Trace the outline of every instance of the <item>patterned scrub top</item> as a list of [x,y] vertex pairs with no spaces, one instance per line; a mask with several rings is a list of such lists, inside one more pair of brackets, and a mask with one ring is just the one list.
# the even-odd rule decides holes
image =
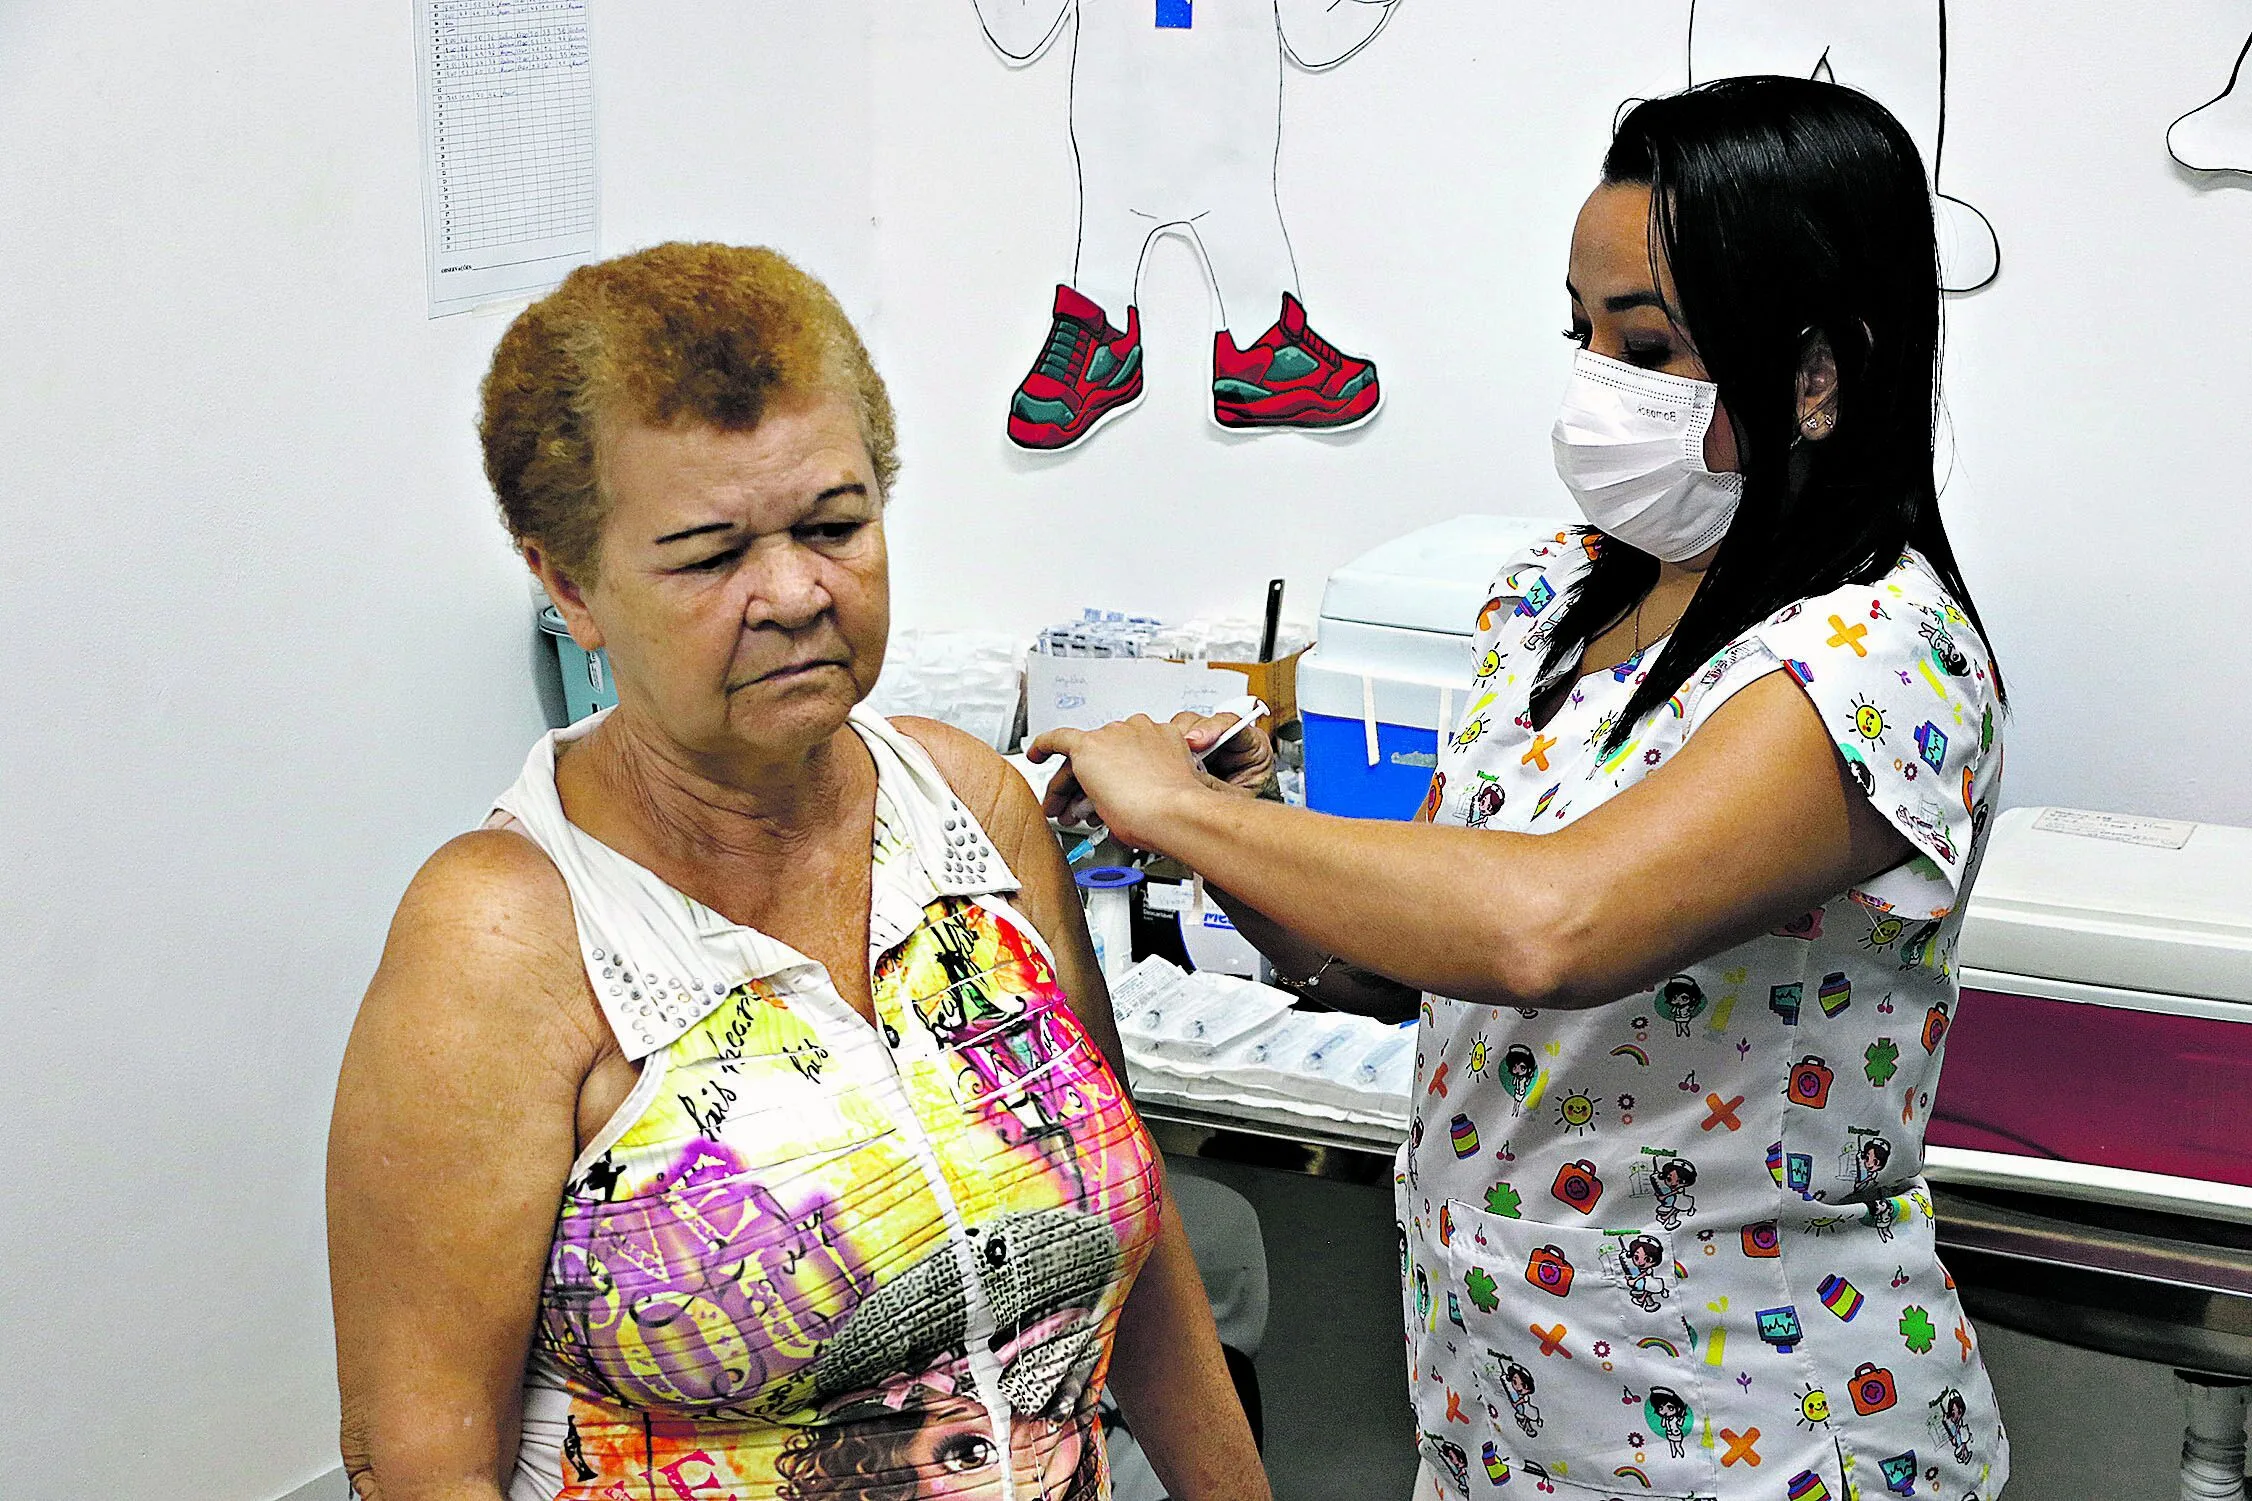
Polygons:
[[1663,765],[1736,690],[1776,670],[1788,673],[1817,709],[1861,791],[1916,850],[1910,860],[1790,922],[1636,994],[1588,1010],[1515,1010],[1425,998],[1411,1133],[1395,1174],[1413,1401],[1428,1470],[1445,1494],[1484,1501],[1505,1486],[1559,1496],[1824,1501],[1888,1495],[1991,1501],[2008,1476],[2008,1445],[1973,1332],[1936,1250],[1922,1146],[1957,993],[1953,952],[2000,774],[1998,705],[1988,651],[1922,558],[1910,552],[1877,584],[1848,586],[1784,609],[1720,652],[1611,753],[1601,748],[1652,654],[1581,677],[1550,724],[1534,728],[1528,706],[1549,630],[1599,540],[1566,532],[1510,560],[1480,618],[1470,710],[1442,753],[1424,818],[1533,835],[1559,830]]
[[701,905],[569,823],[554,786],[556,748],[597,721],[546,736],[496,808],[551,855],[570,890],[586,971],[623,1050],[642,1067],[636,1089],[569,1170],[542,1288],[511,1501],[707,1501],[914,1495],[982,1501],[1095,1501],[1109,1492],[1095,1412],[1120,1307],[1155,1238],[1160,1200],[1155,1153],[1119,1081],[1070,1009],[1042,937],[1002,899],[1017,882],[920,747],[877,715],[851,717],[878,768],[869,958],[877,1026],[855,1013],[818,963]]

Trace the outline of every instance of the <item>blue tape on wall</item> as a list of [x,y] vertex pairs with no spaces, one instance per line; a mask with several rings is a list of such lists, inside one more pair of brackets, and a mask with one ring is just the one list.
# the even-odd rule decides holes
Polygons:
[[1156,26],[1161,29],[1191,29],[1193,22],[1193,0],[1156,0]]

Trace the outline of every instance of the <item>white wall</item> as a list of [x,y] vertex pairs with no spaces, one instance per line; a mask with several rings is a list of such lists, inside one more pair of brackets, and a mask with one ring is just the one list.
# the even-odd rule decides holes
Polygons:
[[1960,454],[1948,512],[1967,568],[1990,619],[2020,704],[2005,798],[2252,824],[2252,775],[2238,749],[2252,732],[2252,675],[2244,645],[2252,633],[2252,510],[2243,501],[2252,418],[2252,285],[2240,273],[2252,244],[2252,177],[2202,181],[2164,156],[2163,126],[2220,89],[2252,16],[2243,6],[2202,0],[2157,12],[2072,0],[2026,25],[2018,7],[1959,6],[1952,53],[1960,111],[1950,129],[1947,176],[1982,195],[2003,236],[2003,273],[1991,291],[1952,304],[1950,397]]
[[[0,626],[11,693],[0,737],[0,1107],[18,1171],[0,1223],[0,1354],[19,1379],[0,1411],[1,1492],[14,1500],[263,1501],[334,1465],[335,1408],[320,1195],[321,1158],[338,1055],[398,892],[429,849],[480,817],[541,728],[522,578],[493,519],[473,443],[474,388],[504,317],[425,318],[409,0],[336,0],[296,7],[207,3],[0,6]],[[865,305],[872,283],[862,7],[639,1],[598,11],[607,240],[619,247],[681,234],[774,239]]]
[[[1593,178],[1617,102],[1681,85],[1686,0],[1535,6],[1476,0],[1406,0],[1369,50],[1332,74],[1288,78],[1280,187],[1317,329],[1378,363],[1390,394],[1378,423],[1345,439],[1226,437],[1203,419],[1210,330],[1201,273],[1180,245],[1161,244],[1142,289],[1151,394],[1143,407],[1060,460],[1019,455],[1001,436],[1006,400],[1044,337],[1051,286],[1070,272],[1075,197],[1066,121],[1069,37],[1032,69],[1007,69],[985,43],[968,0],[917,0],[880,10],[875,61],[882,357],[900,403],[908,468],[893,523],[903,621],[1032,627],[1088,603],[1166,612],[1252,612],[1267,575],[1288,574],[1294,611],[1310,618],[1328,570],[1383,537],[1465,510],[1568,515],[1545,443],[1566,361],[1563,278],[1570,221]],[[2005,261],[1993,288],[1949,303],[1955,464],[1944,496],[1950,524],[2017,698],[2006,798],[2252,823],[2252,783],[2234,749],[2252,730],[2242,643],[2252,631],[2252,509],[2241,500],[2252,370],[2252,286],[2240,273],[2252,236],[2252,182],[2204,185],[2170,164],[2162,138],[2168,120],[2217,91],[2251,21],[2240,4],[2198,0],[2156,13],[2090,0],[2040,7],[1957,3],[1950,18],[1953,79],[1946,177],[1999,225]]]
[[[409,0],[77,6],[0,6],[0,625],[14,694],[0,730],[0,1112],[17,1144],[16,1212],[0,1214],[0,1348],[29,1379],[0,1410],[9,1496],[269,1498],[329,1465],[333,1410],[318,1176],[334,1064],[396,893],[426,850],[479,815],[540,725],[520,581],[490,516],[470,431],[475,383],[502,317],[424,319]],[[1001,439],[1006,396],[1030,361],[1073,242],[1064,51],[1017,72],[989,52],[966,0],[601,0],[597,13],[606,249],[695,235],[776,243],[831,280],[870,333],[899,400],[908,468],[892,523],[902,620],[1029,629],[1086,601],[1172,612],[1250,610],[1273,572],[1309,615],[1327,569],[1384,536],[1466,509],[1558,510],[1544,439],[1560,378],[1564,242],[1617,99],[1677,82],[1684,0],[1544,6],[1417,0],[1349,67],[1288,82],[1283,188],[1316,327],[1382,364],[1390,410],[1358,439],[1227,439],[1206,424],[1207,304],[1193,262],[1167,246],[1144,287],[1151,399],[1063,462],[1027,460]],[[2218,85],[2248,21],[2237,4],[2192,0],[2159,24],[2098,0],[2059,0],[2030,25],[1999,5],[1958,6],[1949,176],[1993,214],[2006,250],[2001,282],[1953,305],[1954,527],[2019,695],[2009,795],[2252,823],[2252,787],[2230,750],[2247,736],[2248,522],[2234,462],[2247,446],[2252,190],[2190,183],[2163,156],[2163,124]]]

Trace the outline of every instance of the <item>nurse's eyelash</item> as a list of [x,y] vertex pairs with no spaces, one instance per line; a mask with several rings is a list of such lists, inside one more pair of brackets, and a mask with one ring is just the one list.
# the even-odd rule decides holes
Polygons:
[[1562,335],[1566,340],[1575,344],[1582,348],[1588,347],[1592,336],[1591,328],[1571,327],[1562,331]]

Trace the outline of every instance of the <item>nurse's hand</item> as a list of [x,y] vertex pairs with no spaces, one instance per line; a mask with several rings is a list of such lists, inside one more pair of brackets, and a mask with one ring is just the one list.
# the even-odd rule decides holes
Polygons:
[[[1202,763],[1205,771],[1229,788],[1255,797],[1273,792],[1278,764],[1273,742],[1261,725],[1255,722],[1245,726]],[[1207,717],[1184,712],[1169,723],[1184,732],[1191,750],[1201,754],[1235,726],[1237,717],[1229,713]]]
[[[1197,765],[1195,746],[1211,744],[1233,721],[1227,718],[1204,720],[1185,713],[1164,726],[1140,715],[1094,730],[1057,729],[1040,736],[1027,749],[1028,758],[1037,763],[1062,754],[1069,762],[1051,781],[1043,801],[1044,812],[1061,822],[1083,822],[1091,815],[1100,819],[1115,838],[1135,847],[1150,848],[1169,808],[1180,798],[1232,789]],[[1238,739],[1258,734],[1250,727]]]

